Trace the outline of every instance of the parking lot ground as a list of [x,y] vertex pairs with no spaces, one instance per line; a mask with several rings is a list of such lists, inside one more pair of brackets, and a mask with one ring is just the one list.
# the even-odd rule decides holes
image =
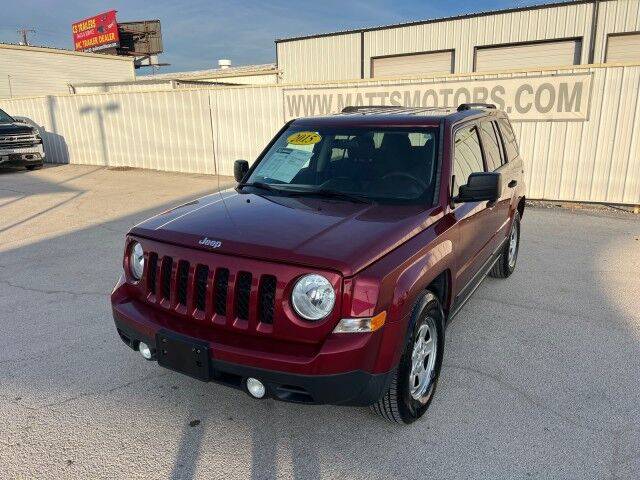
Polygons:
[[124,234],[132,225],[166,208],[217,189],[216,177],[140,171],[116,171],[90,166],[50,166],[40,171],[0,170],[0,477],[5,478],[273,478],[322,479],[431,478],[576,478],[640,479],[640,217],[616,212],[574,213],[559,209],[528,209],[524,214],[519,265],[508,280],[487,279],[447,330],[444,364],[436,396],[424,420],[404,428],[388,425],[365,409],[297,405],[251,399],[244,393],[214,384],[205,384],[157,367],[123,345],[114,330],[108,295],[120,273]]

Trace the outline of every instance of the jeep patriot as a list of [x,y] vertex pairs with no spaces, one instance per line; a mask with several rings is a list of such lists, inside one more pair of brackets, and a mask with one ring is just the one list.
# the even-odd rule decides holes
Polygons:
[[524,202],[523,162],[507,115],[490,104],[464,104],[455,109],[384,107],[346,107],[340,115],[292,120],[285,125],[250,167],[247,161],[237,160],[233,167],[238,186],[168,210],[132,228],[126,238],[122,274],[110,297],[118,334],[128,346],[162,366],[205,381],[216,381],[243,390],[255,398],[272,398],[299,403],[371,406],[376,413],[396,423],[410,423],[424,415],[434,394],[443,358],[445,328],[486,276],[506,278],[516,267]]

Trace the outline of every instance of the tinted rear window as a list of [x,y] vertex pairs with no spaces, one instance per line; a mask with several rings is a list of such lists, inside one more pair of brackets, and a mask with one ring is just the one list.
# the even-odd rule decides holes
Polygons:
[[499,119],[498,121],[504,142],[505,147],[508,161],[511,161],[519,155],[519,151],[517,142],[509,121],[505,119]]
[[486,121],[481,124],[483,135],[482,139],[485,152],[485,156],[487,164],[487,171],[495,171],[502,165],[501,150],[500,143],[493,126],[493,122]]

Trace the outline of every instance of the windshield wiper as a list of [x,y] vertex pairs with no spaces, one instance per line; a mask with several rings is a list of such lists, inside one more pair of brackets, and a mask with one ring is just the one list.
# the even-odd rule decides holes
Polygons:
[[308,190],[289,190],[289,193],[293,196],[308,196],[317,195],[323,197],[329,197],[342,199],[359,203],[365,203],[370,204],[375,202],[371,199],[365,196],[353,193],[349,193],[330,189],[312,189]]
[[251,187],[269,191],[282,192],[282,189],[276,188],[267,183],[263,182],[251,182],[247,183],[239,183],[236,188]]

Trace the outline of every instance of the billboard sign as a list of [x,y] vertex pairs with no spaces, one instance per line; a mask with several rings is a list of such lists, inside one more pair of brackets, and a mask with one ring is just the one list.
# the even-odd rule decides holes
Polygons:
[[89,52],[110,48],[118,47],[120,43],[118,27],[115,10],[112,10],[77,22],[72,25],[72,29],[74,45],[76,51]]
[[514,121],[537,121],[542,120],[583,121],[588,119],[591,88],[591,73],[574,73],[565,75],[553,74],[523,77],[415,82],[400,84],[383,83],[371,85],[349,86],[313,86],[284,89],[285,120],[300,117],[335,114],[347,106],[377,106],[381,105],[405,107],[455,107],[461,103],[478,102],[489,102],[506,111]]

